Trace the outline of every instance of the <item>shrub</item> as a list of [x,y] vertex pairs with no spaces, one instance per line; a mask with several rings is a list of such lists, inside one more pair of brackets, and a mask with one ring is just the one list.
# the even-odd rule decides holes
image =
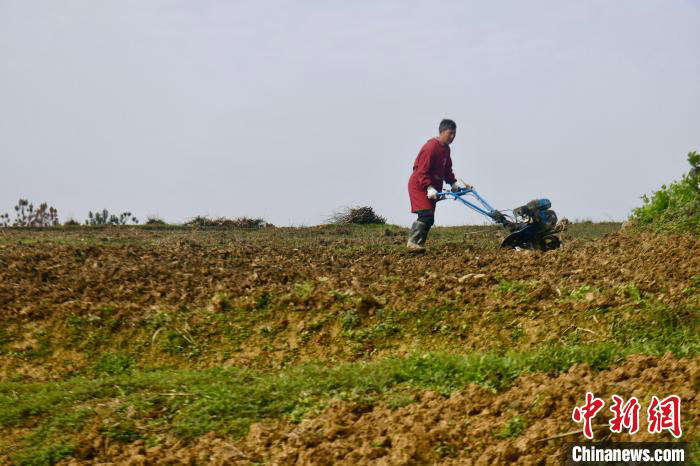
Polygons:
[[134,225],[139,223],[138,219],[129,212],[123,212],[118,216],[109,213],[107,209],[103,209],[102,212],[95,212],[89,211],[88,217],[85,221],[86,225],[124,225],[131,221]]
[[241,228],[267,228],[274,227],[274,225],[265,221],[264,219],[260,218],[239,217],[231,219],[225,217],[213,218],[209,218],[205,216],[197,216],[185,223],[186,226],[201,227],[218,227]]
[[690,172],[682,177],[680,181],[674,182],[667,186],[663,184],[659,191],[653,192],[650,196],[642,195],[643,204],[640,208],[634,208],[631,217],[641,225],[652,226],[662,230],[677,230],[682,229],[687,230],[700,231],[700,154],[694,151],[688,154],[688,161],[691,166]]
[[158,217],[154,216],[149,216],[146,221],[144,225],[166,225],[166,222],[162,219]]
[[340,211],[333,214],[328,221],[328,223],[335,224],[385,224],[386,220],[385,218],[376,214],[371,206],[365,206],[363,207],[349,207],[345,208]]
[[64,222],[64,226],[77,226],[81,224],[76,220],[72,218],[71,218]]
[[[35,209],[33,204],[25,199],[20,199],[14,208],[16,213],[16,218],[11,226],[18,227],[38,227],[55,226],[59,225],[57,209],[53,207],[49,207],[47,203],[40,204],[39,208]],[[7,213],[0,215],[0,225],[5,227],[10,226],[10,219]]]

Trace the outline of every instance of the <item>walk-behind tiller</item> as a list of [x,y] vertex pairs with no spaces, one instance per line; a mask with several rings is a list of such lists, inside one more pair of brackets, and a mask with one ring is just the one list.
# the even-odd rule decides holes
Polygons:
[[[564,230],[568,221],[564,219],[558,223],[556,213],[550,209],[552,203],[547,199],[536,199],[522,206],[512,210],[512,215],[508,215],[492,208],[474,189],[464,189],[456,192],[445,191],[438,193],[438,200],[452,199],[460,201],[465,205],[487,217],[492,221],[505,227],[511,233],[501,242],[501,247],[508,248],[534,249],[544,251],[555,249],[561,246],[561,239],[555,234]],[[469,200],[465,199],[469,194],[482,205],[477,205]]]

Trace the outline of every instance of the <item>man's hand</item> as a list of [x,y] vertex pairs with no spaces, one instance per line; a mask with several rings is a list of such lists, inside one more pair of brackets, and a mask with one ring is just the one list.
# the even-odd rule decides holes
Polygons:
[[468,185],[461,180],[460,180],[455,181],[451,186],[451,191],[453,192],[457,192],[461,190],[468,189],[470,190],[474,188],[470,185]]
[[429,186],[427,189],[427,197],[432,200],[437,200],[438,196],[438,192],[433,186]]

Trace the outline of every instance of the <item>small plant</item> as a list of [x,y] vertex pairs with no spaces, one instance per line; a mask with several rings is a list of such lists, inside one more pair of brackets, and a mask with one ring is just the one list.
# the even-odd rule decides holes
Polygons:
[[512,438],[521,435],[525,428],[525,422],[521,416],[515,416],[510,419],[500,431],[495,434],[496,437],[501,439]]
[[498,281],[497,291],[501,293],[525,293],[529,291],[532,287],[535,284],[533,283],[521,280],[515,280],[511,281],[504,279]]
[[117,375],[129,371],[133,363],[133,359],[127,355],[116,353],[109,353],[111,354],[106,354],[100,357],[93,367],[93,370],[96,375],[104,374],[105,375]]
[[621,286],[622,290],[626,296],[632,299],[637,303],[640,303],[643,299],[642,293],[634,283],[632,283],[625,286]]
[[352,329],[359,325],[360,319],[357,313],[353,310],[349,310],[343,315],[342,324],[343,329],[348,330]]
[[118,422],[110,426],[103,426],[100,430],[105,437],[120,443],[130,443],[143,438],[142,434],[137,431],[134,423],[130,421]]
[[305,299],[313,292],[314,286],[313,282],[309,281],[305,281],[301,283],[296,283],[293,287],[294,291],[300,299]]
[[328,223],[333,224],[385,224],[387,219],[374,213],[373,207],[365,206],[363,207],[349,207],[342,209],[338,212],[334,213],[328,220]]
[[267,292],[263,292],[259,298],[256,301],[254,308],[257,310],[262,310],[266,308],[270,303],[272,299],[272,296]]
[[192,335],[187,328],[179,329],[176,328],[165,333],[165,338],[162,344],[162,349],[167,353],[175,355],[180,354],[184,355],[189,358],[195,357],[199,355],[200,351],[196,344]]
[[134,225],[139,223],[138,219],[129,212],[122,212],[119,216],[109,213],[107,209],[103,209],[102,212],[95,212],[89,211],[88,217],[85,221],[85,225],[97,226],[98,225],[126,225],[130,220]]
[[573,299],[578,300],[586,298],[587,295],[594,292],[594,288],[589,285],[583,285],[576,288],[571,291],[568,295]]
[[232,306],[231,301],[229,297],[226,293],[216,293],[211,300],[210,305],[210,310],[217,312],[227,312],[231,310]]
[[439,458],[447,458],[445,457],[453,458],[457,458],[459,454],[459,449],[454,445],[450,443],[444,441],[440,441],[434,448],[435,452]]
[[511,338],[513,342],[515,342],[521,339],[525,336],[525,334],[524,330],[520,327],[516,327],[511,330]]
[[693,295],[700,298],[700,275],[695,275],[691,277],[689,286],[683,289],[682,293],[688,295]]

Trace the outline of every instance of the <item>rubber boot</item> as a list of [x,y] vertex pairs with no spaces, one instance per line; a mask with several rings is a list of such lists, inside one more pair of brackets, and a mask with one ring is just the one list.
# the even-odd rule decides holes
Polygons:
[[429,229],[428,225],[426,223],[419,221],[414,221],[412,225],[410,230],[407,244],[407,248],[411,251],[417,252],[421,252],[425,251],[424,244],[426,240]]

